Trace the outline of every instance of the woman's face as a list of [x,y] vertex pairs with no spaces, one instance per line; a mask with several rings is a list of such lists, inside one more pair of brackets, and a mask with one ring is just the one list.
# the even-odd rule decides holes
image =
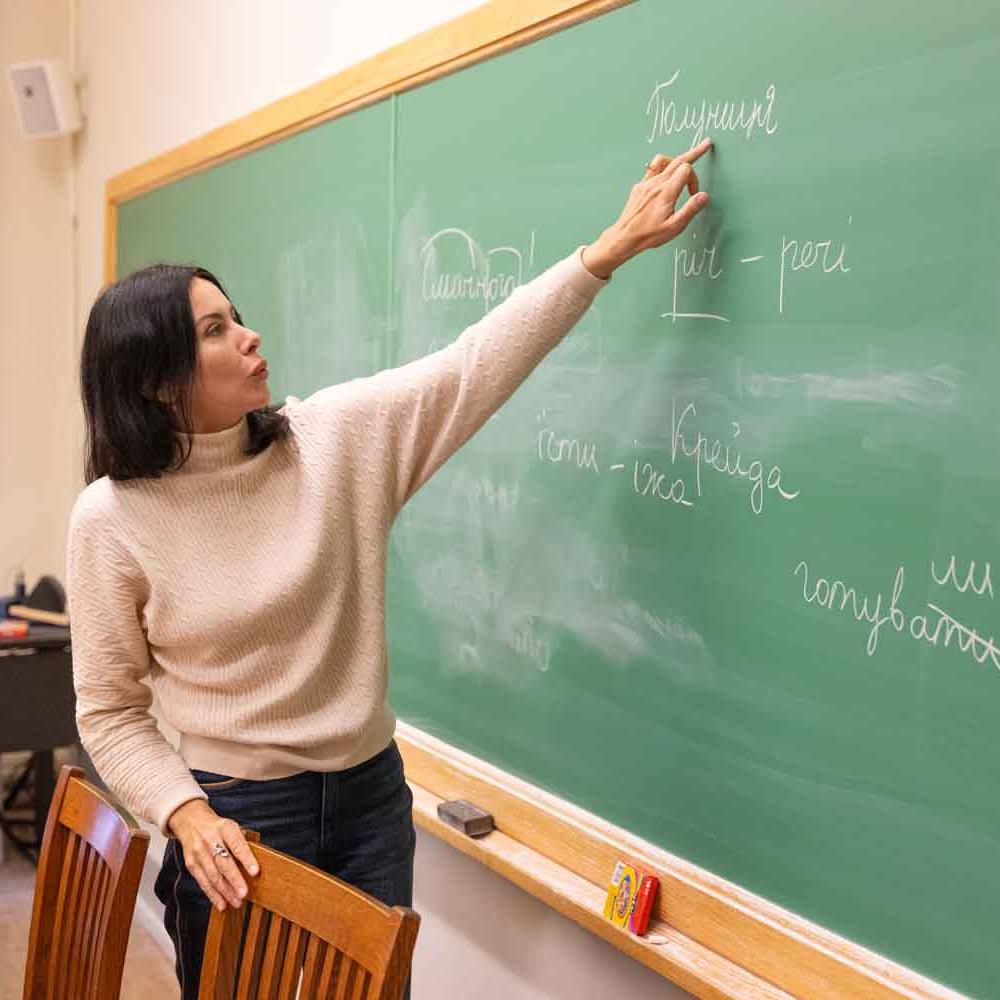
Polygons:
[[270,398],[266,361],[259,353],[260,336],[237,322],[235,309],[223,293],[212,283],[200,278],[193,278],[190,288],[190,298],[195,324],[197,343],[197,364],[190,402],[192,424],[191,431],[195,433],[211,433],[231,427],[250,411],[268,405]]

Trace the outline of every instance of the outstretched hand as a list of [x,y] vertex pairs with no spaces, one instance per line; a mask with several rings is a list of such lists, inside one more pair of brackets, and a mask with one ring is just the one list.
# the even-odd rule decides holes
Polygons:
[[[584,250],[583,263],[597,277],[607,278],[618,266],[645,250],[661,246],[679,235],[708,202],[708,194],[700,190],[693,164],[712,148],[712,139],[708,139],[675,158],[659,154],[647,166],[643,179],[634,185],[619,219],[594,242]],[[689,198],[678,208],[677,202],[685,188],[689,191]]]

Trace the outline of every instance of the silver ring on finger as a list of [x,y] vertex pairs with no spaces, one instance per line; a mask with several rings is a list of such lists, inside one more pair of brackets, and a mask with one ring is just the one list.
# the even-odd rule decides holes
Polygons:
[[217,842],[213,845],[212,852],[213,856],[216,857],[228,858],[230,855],[230,851],[221,843]]

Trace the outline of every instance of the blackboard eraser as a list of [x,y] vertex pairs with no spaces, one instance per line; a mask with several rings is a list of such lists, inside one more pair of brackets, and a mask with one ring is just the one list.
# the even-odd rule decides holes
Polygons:
[[451,800],[440,803],[437,808],[438,817],[444,822],[471,837],[479,837],[490,833],[494,828],[494,824],[492,814],[465,800]]

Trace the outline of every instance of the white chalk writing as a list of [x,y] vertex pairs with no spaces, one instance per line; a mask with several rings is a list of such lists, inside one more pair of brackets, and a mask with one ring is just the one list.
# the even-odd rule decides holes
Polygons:
[[[795,239],[790,239],[783,234],[780,262],[779,293],[778,298],[779,314],[784,314],[786,299],[786,276],[790,272],[809,270],[819,265],[823,274],[829,274],[834,272],[847,273],[851,270],[845,263],[846,243],[841,243],[837,251],[832,239],[799,241]],[[852,221],[852,217],[848,218],[848,226]]]
[[539,460],[556,464],[565,463],[575,464],[577,468],[587,469],[595,473],[599,473],[596,455],[596,444],[581,442],[574,438],[565,438],[557,437],[556,432],[549,428],[542,428],[537,435],[537,451]]
[[[719,314],[704,312],[686,312],[678,310],[680,278],[694,279],[704,275],[711,281],[719,280],[724,274],[723,268],[716,263],[717,246],[714,244],[700,248],[674,247],[674,256],[672,296],[672,309],[660,315],[675,322],[680,318],[707,319],[729,322],[728,318]],[[697,233],[691,239],[697,240]]]
[[643,463],[640,468],[639,460],[635,460],[633,464],[633,489],[636,494],[649,497],[687,507],[693,506],[693,502],[685,497],[685,485],[683,479],[679,478],[673,480],[664,493],[664,484],[667,480],[667,475],[661,472],[648,462]]
[[883,594],[877,593],[873,603],[867,595],[862,595],[860,606],[857,590],[839,579],[831,580],[821,576],[811,578],[808,564],[803,560],[796,565],[793,576],[802,577],[802,595],[805,602],[841,612],[849,610],[857,621],[864,621],[871,625],[865,649],[868,655],[873,656],[877,650],[881,629],[888,623],[898,633],[908,633],[912,639],[925,642],[932,646],[946,648],[956,639],[958,648],[981,665],[988,660],[1000,671],[1000,651],[993,637],[980,634],[977,629],[965,625],[935,603],[927,602],[926,607],[937,619],[929,626],[929,615],[918,614],[908,618],[900,606],[905,582],[904,566],[898,566],[890,599],[883,613]]
[[943,576],[939,577],[934,561],[930,565],[930,571],[933,579],[939,586],[946,587],[950,582],[959,593],[965,593],[970,587],[975,594],[982,596],[988,592],[990,599],[994,596],[991,577],[991,564],[987,561],[978,585],[975,581],[976,565],[974,560],[970,562],[964,583],[959,584],[956,569],[956,557],[952,555]]
[[800,490],[788,491],[781,486],[782,471],[779,465],[771,465],[765,476],[765,463],[758,459],[752,459],[746,465],[740,449],[734,446],[740,432],[739,422],[731,422],[732,441],[713,440],[699,431],[693,431],[694,438],[685,437],[684,422],[689,417],[697,417],[695,403],[686,403],[678,417],[676,399],[671,406],[671,461],[676,462],[679,453],[694,460],[695,469],[695,492],[699,498],[702,494],[702,468],[707,467],[725,475],[748,480],[751,484],[749,498],[751,510],[758,515],[763,509],[765,486],[785,500],[793,500],[799,496]]
[[[524,256],[517,248],[509,246],[497,246],[484,251],[468,232],[456,227],[441,229],[427,240],[420,252],[423,264],[421,288],[423,301],[479,300],[483,303],[484,312],[505,299],[524,281],[526,276]],[[438,250],[442,242],[457,240],[463,252],[468,254],[468,265],[456,270],[439,270]],[[528,252],[528,271],[534,265],[535,233],[532,232]]]
[[770,136],[777,131],[778,125],[774,117],[776,90],[774,82],[766,86],[763,100],[714,100],[703,99],[698,103],[677,104],[670,91],[682,73],[679,68],[667,81],[656,84],[647,102],[646,115],[652,121],[646,142],[653,143],[657,138],[690,132],[689,145],[697,145],[705,136],[728,132],[742,132],[751,141],[759,130]]

